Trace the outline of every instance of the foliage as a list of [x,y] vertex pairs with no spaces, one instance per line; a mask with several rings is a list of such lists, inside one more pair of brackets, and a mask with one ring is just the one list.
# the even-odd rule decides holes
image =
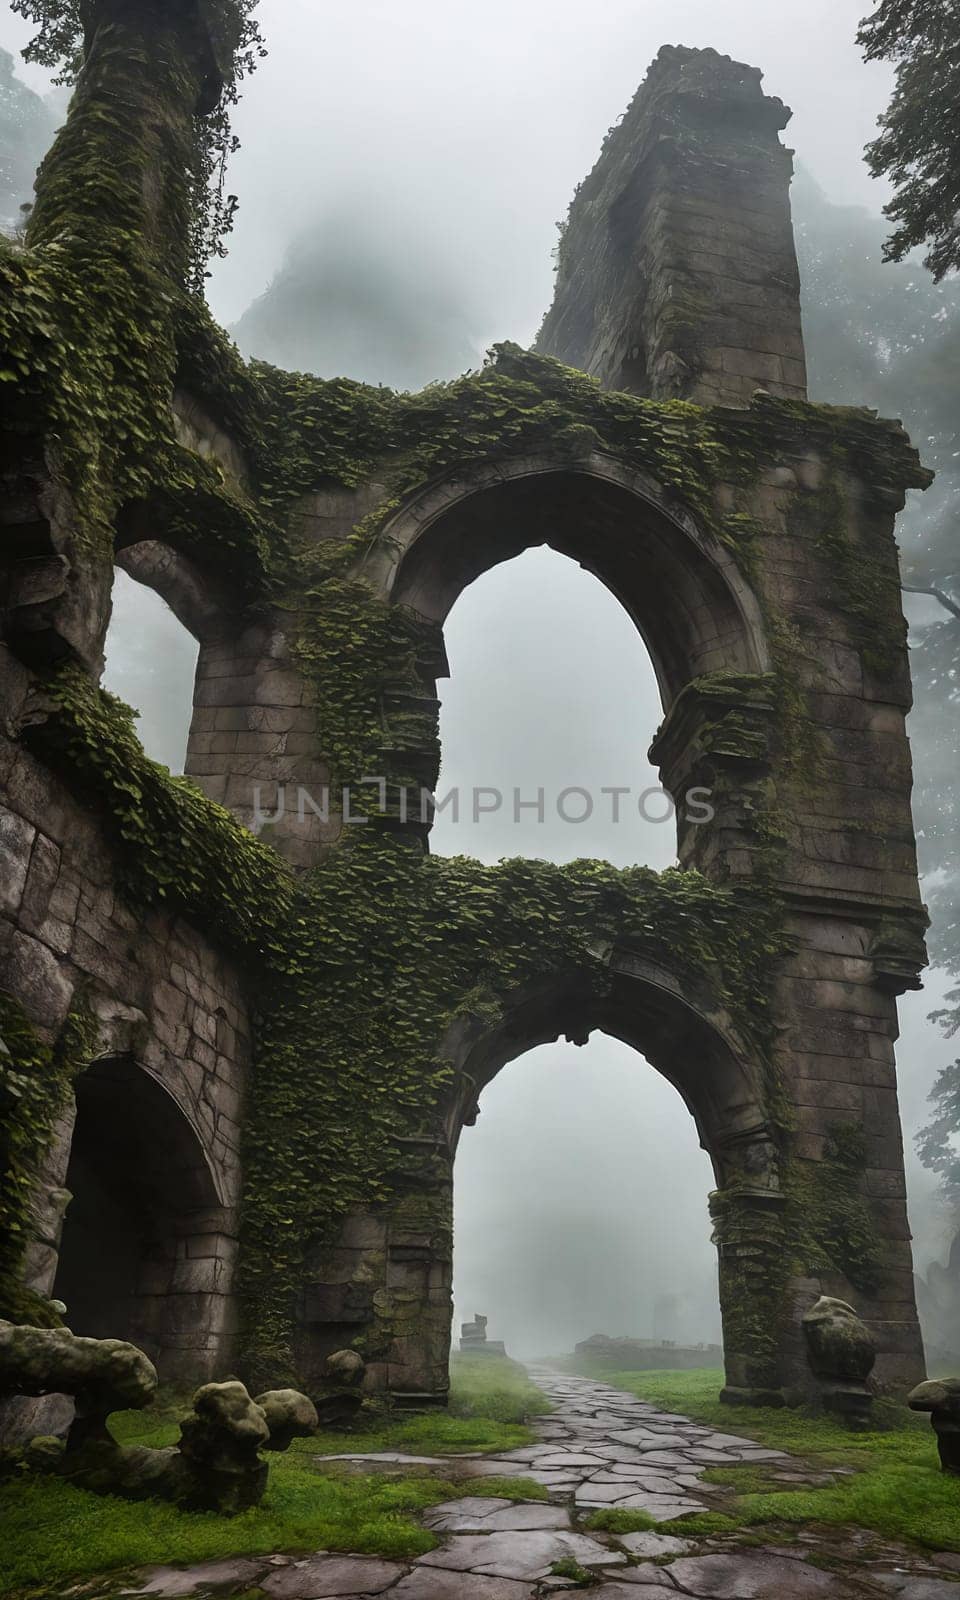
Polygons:
[[[191,251],[193,289],[200,290],[207,275],[206,260],[226,253],[224,240],[232,229],[237,200],[225,190],[227,160],[240,146],[231,128],[231,112],[240,98],[240,85],[266,54],[264,40],[254,16],[258,0],[207,0],[203,8],[203,24],[208,31],[211,53],[224,75],[224,86],[213,109],[204,117],[199,116],[189,173],[192,194]],[[24,51],[25,59],[59,71],[58,83],[74,83],[83,66],[91,10],[80,0],[11,0],[13,10],[38,26],[38,32]]]
[[868,162],[874,176],[889,176],[896,189],[884,211],[898,226],[886,247],[887,258],[900,261],[913,248],[925,242],[930,246],[926,264],[938,280],[960,266],[960,68],[956,45],[960,26],[959,0],[882,0],[874,13],[862,22],[858,37],[868,61],[887,60],[896,64],[896,85],[890,105],[880,120],[881,134],[867,149]]
[[0,1220],[0,1317],[14,1321],[27,1321],[46,1327],[60,1322],[49,1303],[20,1283],[23,1258],[30,1232],[30,1204],[37,1167],[49,1143],[54,1123],[75,1076],[89,1063],[96,1038],[96,1025],[79,1001],[70,1014],[55,1044],[46,1043],[31,1025],[18,1002],[0,990]]
[[865,1133],[860,1125],[836,1122],[828,1127],[823,1157],[817,1162],[796,1160],[789,1165],[786,1187],[789,1199],[787,1230],[801,1277],[841,1271],[855,1288],[867,1295],[876,1294],[883,1266],[883,1250],[872,1209],[862,1193],[861,1178],[867,1162]]
[[595,1583],[596,1575],[585,1568],[572,1557],[564,1557],[553,1562],[549,1569],[552,1576],[568,1580],[568,1586],[574,1588],[582,1588]]
[[609,1507],[591,1513],[584,1525],[587,1530],[608,1532],[615,1535],[654,1530],[658,1525],[656,1519],[642,1510],[626,1510],[614,1507]]
[[118,851],[118,883],[135,904],[170,905],[248,959],[276,948],[280,925],[292,903],[294,881],[276,853],[253,837],[230,812],[209,799],[189,779],[171,776],[168,770],[146,756],[135,731],[133,714],[116,697],[96,687],[80,667],[67,666],[45,684],[49,715],[28,737],[50,764],[69,772],[90,808],[109,817]]

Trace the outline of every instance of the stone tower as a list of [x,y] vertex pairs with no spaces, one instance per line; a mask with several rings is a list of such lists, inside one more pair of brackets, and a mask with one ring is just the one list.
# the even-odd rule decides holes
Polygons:
[[[712,1159],[728,1398],[797,1396],[810,1386],[799,1318],[822,1291],[853,1301],[878,1336],[882,1382],[912,1384],[924,1370],[913,1290],[894,1055],[898,998],[925,962],[910,805],[909,680],[893,524],[907,489],[928,481],[899,424],[806,401],[781,103],[763,96],[758,73],[708,51],[665,50],[574,201],[562,246],[556,298],[534,353],[500,345],[480,373],[414,397],[245,364],[186,284],[198,152],[237,44],[232,0],[100,0],[89,8],[84,67],[69,117],[42,169],[26,246],[3,250],[2,330],[18,406],[3,446],[2,1040],[2,1314],[51,1321],[62,1297],[75,1331],[133,1337],[174,1377],[240,1371],[252,1382],[311,1384],[328,1352],[350,1344],[366,1357],[368,1384],[423,1401],[445,1396],[450,1328],[452,1158],[482,1088],[506,1062],[544,1040],[604,1029],[629,1043],[678,1088]],[[601,577],[633,617],[653,656],[665,711],[652,751],[679,812],[679,867],[668,872],[520,861],[493,868],[428,855],[445,616],[460,591],[485,569],[544,539]],[[115,564],[159,590],[200,643],[186,781],[146,760],[127,711],[98,687]],[[710,821],[690,816],[690,788],[710,790]]]

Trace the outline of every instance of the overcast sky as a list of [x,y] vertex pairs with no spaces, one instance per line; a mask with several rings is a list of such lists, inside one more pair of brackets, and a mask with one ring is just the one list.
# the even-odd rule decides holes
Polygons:
[[[369,324],[425,279],[456,327],[434,377],[452,376],[496,338],[530,343],[551,296],[556,223],[662,43],[710,46],[765,68],[765,87],[795,109],[786,138],[832,200],[881,207],[885,193],[865,172],[861,152],[890,93],[889,71],[862,63],[853,36],[867,0],[594,0],[490,0],[469,6],[452,0],[357,0],[336,7],[313,0],[261,0],[270,55],[249,85],[235,124],[244,144],[229,177],[242,202],[229,258],[215,267],[209,298],[220,320],[234,325],[286,264],[309,274],[319,238],[342,264],[362,263]],[[548,1046],[507,1067],[484,1094],[479,1125],[465,1132],[457,1167],[457,1316],[489,1315],[491,1333],[521,1355],[560,1351],[593,1331],[707,1341],[717,1336],[715,1268],[705,1204],[712,1174],[676,1092],[625,1046],[601,1036],[582,1049]],[[485,576],[455,606],[447,630],[451,675],[443,694],[444,782],[520,788],[654,784],[644,753],[661,714],[650,662],[627,617],[599,583],[563,559],[541,549]],[[143,711],[144,741],[161,758],[180,766],[189,712],[193,649],[158,601],[121,576],[106,681]],[[604,820],[516,827],[509,808],[475,826],[440,824],[434,847],[494,859],[516,852],[564,860],[588,854],[665,866],[676,846],[670,826]],[[906,1124],[917,1127],[937,1065],[953,1052],[923,1020],[933,995],[908,1000],[901,1056]],[[378,340],[368,338],[347,371],[401,387],[423,380],[417,363],[389,351],[376,371]],[[341,348],[293,318],[285,336],[317,372],[336,370]],[[931,1183],[911,1159],[912,1204],[924,1227],[924,1256],[935,1241]],[[257,346],[256,317],[244,322],[244,349],[286,361],[297,357]],[[27,33],[9,13],[0,24],[0,44],[16,50]],[[26,81],[42,89],[44,74],[26,68]]]

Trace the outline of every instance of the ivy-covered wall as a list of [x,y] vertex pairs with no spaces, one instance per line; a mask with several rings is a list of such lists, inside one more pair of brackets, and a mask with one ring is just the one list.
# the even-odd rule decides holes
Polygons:
[[[347,1341],[366,1353],[371,1384],[442,1395],[449,1320],[450,1166],[472,1082],[458,1040],[493,1038],[522,995],[544,992],[540,1032],[564,1028],[563,992],[581,995],[590,1027],[612,1016],[669,1072],[671,1051],[697,1041],[686,1093],[718,1172],[715,1210],[731,1392],[801,1386],[793,1323],[797,1286],[815,1282],[856,1297],[884,1340],[889,1382],[914,1376],[920,1357],[908,1270],[894,1067],[895,995],[923,960],[903,718],[909,695],[892,518],[907,488],[927,481],[902,431],[869,415],[758,394],[745,409],[636,398],[517,346],[497,346],[482,371],[411,396],[244,363],[192,290],[186,238],[196,199],[193,158],[210,63],[193,15],[130,0],[101,10],[72,114],[42,174],[26,246],[2,249],[1,379],[18,406],[8,443],[4,693],[7,708],[3,824],[23,865],[1,935],[12,951],[5,1099],[10,1125],[0,1197],[15,1242],[3,1262],[3,1308],[56,1315],[20,1292],[31,1213],[30,1176],[78,1069],[72,995],[97,1009],[134,1008],[146,1028],[129,1036],[199,1133],[227,1198],[208,1228],[240,1249],[188,1274],[199,1350],[261,1383],[313,1382],[326,1352]],[[423,824],[400,813],[396,786],[431,787],[437,768],[434,680],[443,669],[441,622],[455,585],[504,555],[496,528],[565,506],[576,511],[561,542],[620,592],[649,636],[665,688],[666,716],[655,747],[671,792],[710,788],[714,820],[682,831],[679,867],[661,875],[594,862],[481,864],[426,855]],[[175,779],[143,756],[129,712],[97,687],[114,552],[150,535],[177,553],[182,581],[207,594],[189,779]],[[84,935],[60,880],[83,882],[97,850],[109,861],[108,909]],[[330,823],[298,834],[277,793],[327,779],[335,795]],[[44,784],[62,810],[50,849],[36,845]],[[277,819],[256,838],[246,827],[257,782]],[[183,977],[162,988],[157,967],[176,943]],[[336,797],[344,784],[365,824],[341,826]],[[659,971],[627,986],[616,976],[628,959]],[[150,929],[149,1002],[136,945]],[[72,820],[82,818],[87,855],[71,843]]]

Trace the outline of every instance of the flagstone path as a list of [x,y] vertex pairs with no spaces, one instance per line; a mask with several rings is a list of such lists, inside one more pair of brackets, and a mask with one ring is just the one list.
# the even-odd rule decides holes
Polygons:
[[[618,1536],[581,1531],[577,1524],[601,1507],[643,1511],[661,1523],[707,1511],[718,1489],[700,1480],[705,1467],[760,1462],[784,1485],[828,1482],[831,1475],[775,1450],[672,1414],[599,1382],[531,1367],[530,1376],[545,1390],[555,1409],[535,1424],[540,1443],[493,1457],[412,1457],[393,1453],[332,1458],[362,1470],[439,1467],[449,1476],[524,1476],[547,1487],[549,1501],[516,1501],[467,1495],[427,1511],[423,1522],[442,1539],[438,1548],[410,1562],[319,1552],[301,1558],[280,1555],[211,1562],[189,1569],[153,1568],[122,1594],[177,1600],[198,1596],[260,1596],[270,1600],[539,1600],[566,1589],[587,1600],[667,1600],[669,1596],[711,1600],[960,1600],[960,1555],[918,1557],[861,1529],[801,1531],[793,1544],[744,1547],[735,1536],[686,1538],[650,1532]],[[565,1563],[567,1576],[553,1571]]]

